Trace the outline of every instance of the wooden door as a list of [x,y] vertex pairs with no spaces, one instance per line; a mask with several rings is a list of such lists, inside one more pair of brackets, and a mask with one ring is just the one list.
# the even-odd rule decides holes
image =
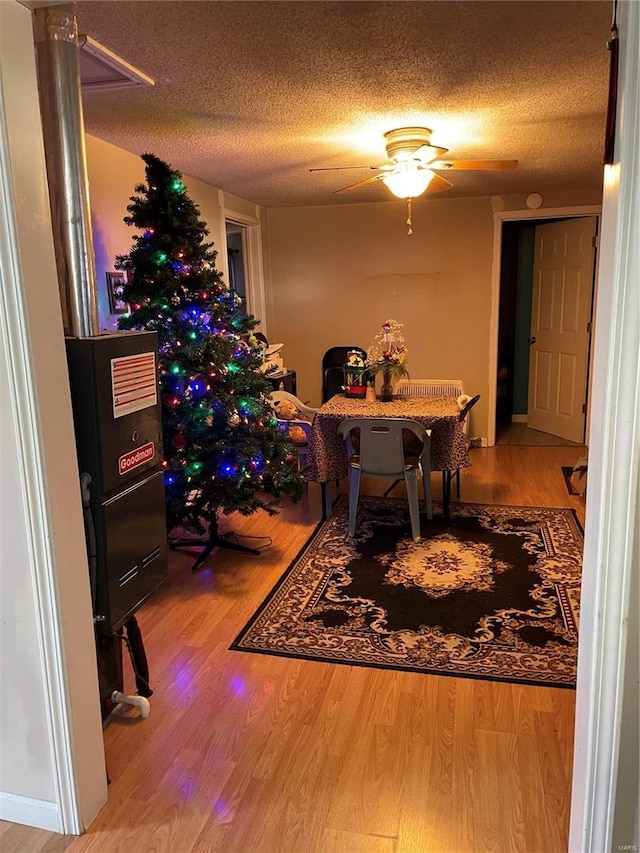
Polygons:
[[586,396],[595,252],[596,217],[582,217],[544,224],[536,228],[529,379],[528,408],[528,427],[577,442],[584,441]]

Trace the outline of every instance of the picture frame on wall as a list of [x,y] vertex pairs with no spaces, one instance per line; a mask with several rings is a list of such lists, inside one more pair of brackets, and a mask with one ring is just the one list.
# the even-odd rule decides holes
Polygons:
[[123,299],[123,289],[126,283],[126,277],[124,272],[113,271],[106,272],[108,297],[109,299],[109,306],[111,314],[127,314],[129,309],[127,304]]

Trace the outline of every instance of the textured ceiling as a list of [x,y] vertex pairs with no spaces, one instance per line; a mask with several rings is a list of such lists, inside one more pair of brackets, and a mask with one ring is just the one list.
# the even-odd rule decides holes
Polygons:
[[151,151],[182,171],[239,196],[266,206],[310,205],[390,200],[390,192],[378,183],[335,197],[331,192],[373,174],[365,171],[309,173],[309,167],[375,165],[387,162],[382,133],[407,124],[433,128],[432,143],[448,147],[450,159],[516,158],[520,165],[515,172],[457,172],[448,176],[455,186],[438,198],[592,187],[601,181],[608,71],[607,43],[612,4],[598,0],[466,2],[294,2],[235,0],[220,2],[91,1],[77,3],[79,28],[155,79],[155,87],[89,93],[84,98],[86,131],[136,154]]

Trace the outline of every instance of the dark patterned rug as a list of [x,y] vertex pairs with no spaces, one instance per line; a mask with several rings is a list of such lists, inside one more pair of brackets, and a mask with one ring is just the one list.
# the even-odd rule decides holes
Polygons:
[[474,504],[453,504],[450,524],[435,514],[432,523],[423,519],[421,541],[412,542],[406,501],[361,497],[355,540],[347,536],[348,504],[345,496],[336,503],[333,516],[323,522],[232,645],[232,649],[354,665],[562,687],[575,687],[578,615],[583,539],[574,510]]

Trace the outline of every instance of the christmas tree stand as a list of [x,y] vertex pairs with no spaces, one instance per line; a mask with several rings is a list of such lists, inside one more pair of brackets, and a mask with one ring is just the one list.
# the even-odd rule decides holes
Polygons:
[[199,547],[204,549],[192,566],[192,571],[196,572],[216,548],[220,548],[259,556],[262,551],[228,540],[235,535],[233,532],[219,533],[216,523],[208,538],[204,539],[192,538],[186,538],[170,542],[170,547],[173,549],[180,547]]

